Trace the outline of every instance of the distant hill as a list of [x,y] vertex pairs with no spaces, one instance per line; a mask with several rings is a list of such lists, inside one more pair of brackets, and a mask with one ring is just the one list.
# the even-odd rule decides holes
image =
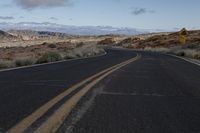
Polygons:
[[40,31],[24,30],[10,30],[6,32],[1,30],[0,31],[0,42],[18,41],[27,41],[32,40],[49,39],[65,39],[63,38],[68,37],[70,36],[64,33],[50,32],[44,31]]
[[13,35],[16,36],[17,36],[23,40],[30,40],[45,39],[55,39],[62,38],[70,36],[69,35],[65,33],[51,32],[45,31],[41,31],[25,30],[9,30],[8,33]]
[[39,36],[43,37],[41,36],[46,37],[52,36],[59,37],[64,37],[69,35],[65,33],[54,32],[42,31],[27,30],[10,30],[6,32],[17,35],[21,35],[34,36]]
[[[162,33],[147,34],[139,35],[132,37],[127,38],[119,43],[118,44],[119,46],[123,46],[126,47],[126,46],[138,49],[153,48],[151,49],[158,48],[168,48],[178,46],[180,46],[179,37],[179,32],[160,32]],[[196,48],[198,47],[200,50],[200,30],[193,30],[188,32],[187,38],[186,45],[194,46]]]
[[18,37],[8,33],[4,31],[0,30],[0,40],[3,41],[14,40],[18,40],[19,38]]
[[43,23],[27,22],[22,22],[20,23],[0,23],[0,29],[7,31],[14,29],[15,30],[28,30],[41,31],[56,32],[65,33],[71,35],[105,35],[109,34],[126,35],[135,35],[139,34],[148,33],[148,31],[133,28],[121,27],[123,28],[118,28],[110,26],[76,26],[64,25],[52,23],[47,22]]

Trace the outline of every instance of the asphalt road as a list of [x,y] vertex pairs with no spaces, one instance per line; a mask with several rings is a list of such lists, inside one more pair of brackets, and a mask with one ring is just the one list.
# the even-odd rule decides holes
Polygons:
[[74,133],[200,133],[200,67],[177,58],[159,54],[145,52],[147,53],[142,53],[142,59],[132,63],[115,72],[96,85],[79,103],[66,120],[59,132]]
[[27,116],[56,96],[64,91],[71,86],[99,72],[100,71],[126,60],[136,56],[136,53],[131,51],[111,49],[107,51],[107,55],[102,56],[93,58],[78,60],[70,61],[54,64],[15,70],[10,71],[0,72],[0,132],[5,132]]

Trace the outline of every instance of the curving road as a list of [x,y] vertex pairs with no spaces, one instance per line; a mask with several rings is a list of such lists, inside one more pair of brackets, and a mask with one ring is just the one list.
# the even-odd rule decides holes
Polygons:
[[6,131],[13,126],[32,113],[41,106],[43,105],[56,96],[64,91],[71,86],[107,68],[129,59],[136,56],[136,53],[130,51],[113,49],[108,49],[106,55],[93,58],[84,59],[71,61],[67,61],[59,63],[28,68],[15,70],[10,71],[0,72],[0,132]]
[[[107,55],[93,58],[69,61],[53,64],[2,72],[0,72],[0,132],[4,132],[32,114],[36,110],[43,105],[72,86],[99,72],[122,62],[126,62],[117,69],[108,75],[104,76],[108,71],[100,76],[93,79],[88,83],[79,87],[60,101],[41,117],[36,120],[30,126],[26,128],[25,132],[32,132],[49,120],[48,118],[57,112],[63,104],[72,99],[80,92],[85,89],[89,90],[86,94],[70,112],[69,116],[65,120],[63,124],[59,129],[58,133],[148,133],[200,133],[200,67],[196,65],[174,57],[150,52],[137,52],[119,49],[107,49]],[[143,57],[138,60],[126,61],[136,56],[137,53]],[[103,80],[94,84],[100,77],[105,77]],[[87,89],[89,85],[92,89]]]

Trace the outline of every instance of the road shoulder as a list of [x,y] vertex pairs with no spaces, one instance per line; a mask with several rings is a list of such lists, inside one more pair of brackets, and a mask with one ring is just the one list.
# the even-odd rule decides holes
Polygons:
[[170,54],[166,54],[172,56],[173,57],[181,59],[196,65],[200,66],[200,61],[198,60],[185,57],[182,57]]

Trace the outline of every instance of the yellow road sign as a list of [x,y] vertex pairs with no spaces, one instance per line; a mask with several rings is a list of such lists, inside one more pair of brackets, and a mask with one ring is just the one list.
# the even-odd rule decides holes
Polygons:
[[185,44],[187,39],[188,32],[187,32],[186,28],[185,28],[181,29],[181,31],[179,33],[179,40],[181,44]]
[[180,35],[179,39],[180,43],[184,45],[186,42],[186,36]]
[[186,36],[188,33],[186,29],[187,28],[184,28],[180,30],[179,34],[182,35]]

